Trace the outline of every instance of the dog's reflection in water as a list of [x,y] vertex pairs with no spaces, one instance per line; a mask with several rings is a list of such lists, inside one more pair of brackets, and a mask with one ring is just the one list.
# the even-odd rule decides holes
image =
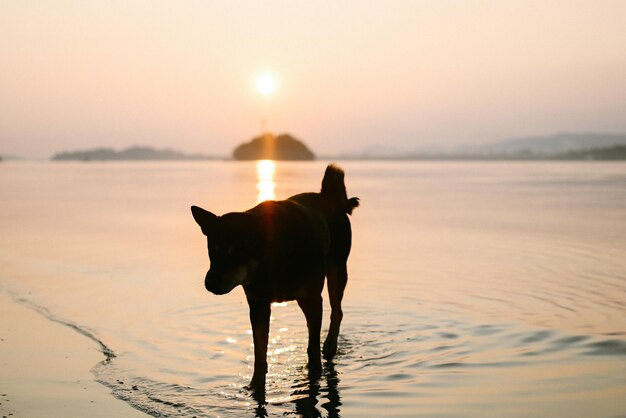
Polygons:
[[[326,361],[323,366],[322,374],[309,371],[308,377],[301,382],[294,385],[291,395],[292,400],[291,403],[295,405],[295,412],[298,416],[307,417],[318,417],[327,416],[330,418],[335,417],[339,417],[341,402],[339,391],[339,378],[333,361]],[[268,417],[267,406],[268,402],[264,391],[256,391],[252,395],[257,404],[255,410],[255,417],[262,418]],[[323,413],[320,409],[321,408],[327,412]]]

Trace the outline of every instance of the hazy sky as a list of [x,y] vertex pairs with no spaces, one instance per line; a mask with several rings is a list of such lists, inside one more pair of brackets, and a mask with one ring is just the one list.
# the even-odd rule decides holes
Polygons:
[[[137,144],[224,155],[261,130],[261,119],[267,116],[270,130],[292,133],[307,142],[316,153],[329,154],[380,147],[403,149],[495,141],[512,137],[570,131],[626,132],[626,1],[362,1],[122,1],[0,0],[0,154],[48,157],[58,151],[104,146],[123,147]],[[263,98],[254,88],[254,80],[265,70],[274,75],[278,87],[271,98]]]

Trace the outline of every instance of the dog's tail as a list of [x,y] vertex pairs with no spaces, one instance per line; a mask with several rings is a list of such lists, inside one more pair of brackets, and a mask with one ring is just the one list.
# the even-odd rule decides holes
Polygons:
[[332,164],[327,166],[322,182],[321,193],[328,201],[345,211],[345,213],[352,214],[353,209],[359,206],[359,198],[355,197],[349,198],[348,199],[344,181],[344,171],[336,165]]

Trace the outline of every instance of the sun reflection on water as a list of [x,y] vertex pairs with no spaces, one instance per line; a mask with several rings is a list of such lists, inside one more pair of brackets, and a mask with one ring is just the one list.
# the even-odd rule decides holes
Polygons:
[[257,173],[257,203],[263,202],[263,201],[276,199],[276,194],[275,192],[276,184],[274,180],[275,170],[275,162],[272,160],[259,160],[256,165]]
[[[296,316],[300,319],[298,307],[288,302],[274,302],[271,306],[274,311],[270,318],[271,325],[267,355],[269,369],[267,377],[269,390],[252,396],[258,403],[254,409],[257,416],[268,416],[267,405],[283,409],[287,404],[295,404],[295,409],[303,416],[338,416],[339,408],[341,404],[337,387],[338,381],[332,362],[326,362],[321,376],[311,375],[308,366],[306,327],[298,327],[284,326]],[[276,199],[276,164],[274,160],[260,160],[256,162],[257,182],[257,203]],[[247,350],[246,362],[248,366],[247,374],[239,375],[239,381],[232,384],[242,389],[244,383],[250,380],[253,372],[254,356],[254,343],[250,341]],[[236,344],[237,338],[228,337],[226,343]],[[246,329],[245,334],[252,335],[252,329]],[[255,405],[246,401],[245,405],[249,407]],[[245,401],[245,393],[240,399]]]

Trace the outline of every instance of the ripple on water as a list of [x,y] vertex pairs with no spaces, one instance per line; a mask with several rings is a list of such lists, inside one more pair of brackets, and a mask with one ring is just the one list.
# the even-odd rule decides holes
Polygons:
[[598,341],[587,344],[585,347],[588,350],[584,352],[585,355],[620,356],[626,356],[626,341],[614,339],[609,339],[611,340]]
[[[306,363],[307,336],[304,320],[295,304],[272,311],[274,318],[269,353],[269,370],[266,396],[261,402],[244,388],[252,374],[253,348],[245,319],[237,315],[206,333],[200,318],[220,316],[215,307],[183,309],[171,313],[172,326],[164,327],[175,343],[175,348],[153,344],[143,346],[147,356],[159,356],[161,366],[160,379],[148,378],[121,354],[110,365],[97,368],[98,377],[110,387],[117,396],[156,416],[241,416],[243,410],[251,416],[279,415],[292,416],[359,416],[372,411],[388,416],[414,415],[415,410],[437,412],[433,399],[446,399],[447,393],[473,393],[473,403],[514,402],[510,381],[515,381],[516,393],[535,393],[538,398],[542,387],[551,384],[541,370],[559,365],[571,372],[590,355],[616,359],[623,370],[626,342],[614,336],[604,340],[588,335],[566,335],[554,329],[529,329],[513,324],[479,324],[448,317],[442,313],[417,315],[413,312],[397,312],[375,315],[370,308],[345,308],[344,332],[340,336],[338,354],[334,362],[326,362],[321,379],[309,379]],[[218,347],[228,354],[204,352],[207,356],[198,356],[203,347]],[[389,405],[381,411],[380,404]]]

